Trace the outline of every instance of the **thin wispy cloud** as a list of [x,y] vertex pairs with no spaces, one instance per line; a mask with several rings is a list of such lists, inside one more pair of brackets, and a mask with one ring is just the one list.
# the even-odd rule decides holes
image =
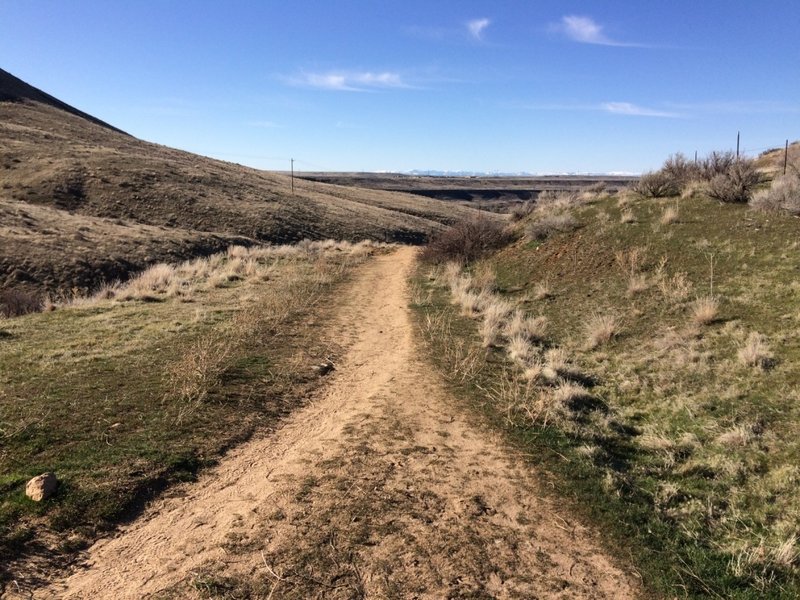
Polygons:
[[633,116],[669,118],[679,118],[683,116],[678,113],[644,107],[628,102],[607,102],[601,104],[601,108],[607,112],[615,114]]
[[565,36],[569,39],[579,43],[610,46],[633,47],[641,47],[641,44],[628,43],[615,40],[609,37],[604,30],[604,26],[598,23],[592,18],[587,16],[571,15],[566,15],[557,23],[551,25],[551,30]]
[[281,126],[277,123],[273,121],[263,120],[254,121],[248,122],[249,127],[264,128],[280,128]]
[[412,87],[404,81],[401,75],[395,72],[372,72],[368,71],[358,72],[340,72],[312,73],[305,73],[287,80],[291,85],[334,91],[363,92],[391,89],[408,88]]
[[483,41],[484,33],[491,23],[491,20],[487,18],[481,18],[469,21],[466,26],[470,36],[477,41]]
[[515,105],[515,108],[540,111],[572,111],[603,112],[615,115],[638,117],[671,118],[683,118],[687,115],[677,112],[642,106],[628,102],[605,102],[597,104],[549,104],[545,103],[541,104],[521,104]]

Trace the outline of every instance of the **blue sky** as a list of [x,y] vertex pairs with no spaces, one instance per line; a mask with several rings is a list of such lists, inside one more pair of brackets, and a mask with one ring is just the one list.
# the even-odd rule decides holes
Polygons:
[[614,2],[376,0],[222,2],[163,0],[118,1],[0,0],[0,67],[71,104],[147,140],[261,168],[286,170],[290,156],[302,170],[401,170],[424,169],[552,173],[567,172],[637,172],[658,166],[669,153],[732,148],[740,129],[743,149],[750,154],[800,137],[800,3],[795,1],[693,0]]

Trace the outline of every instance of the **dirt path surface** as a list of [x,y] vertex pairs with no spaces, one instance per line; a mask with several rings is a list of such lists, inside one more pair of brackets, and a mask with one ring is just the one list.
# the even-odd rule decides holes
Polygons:
[[181,495],[157,501],[140,520],[89,549],[85,567],[35,596],[43,598],[188,598],[197,597],[338,598],[630,598],[636,595],[632,579],[611,563],[588,532],[542,495],[529,468],[498,439],[471,424],[415,349],[406,282],[415,252],[408,247],[368,263],[355,278],[336,323],[350,343],[350,349],[317,397],[275,434],[251,442],[233,452]]

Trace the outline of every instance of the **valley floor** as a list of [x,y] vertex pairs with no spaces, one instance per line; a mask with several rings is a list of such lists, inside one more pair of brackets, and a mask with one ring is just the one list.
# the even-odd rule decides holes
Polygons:
[[274,434],[257,438],[229,453],[217,467],[151,506],[142,518],[89,548],[80,567],[68,577],[34,593],[36,598],[189,598],[193,597],[346,598],[377,597],[400,598],[487,597],[510,598],[630,598],[638,595],[636,580],[611,561],[601,548],[596,534],[575,522],[545,492],[527,464],[496,435],[476,425],[448,393],[434,370],[424,363],[415,343],[406,285],[416,250],[406,247],[366,263],[355,277],[334,323],[349,350],[314,398]]

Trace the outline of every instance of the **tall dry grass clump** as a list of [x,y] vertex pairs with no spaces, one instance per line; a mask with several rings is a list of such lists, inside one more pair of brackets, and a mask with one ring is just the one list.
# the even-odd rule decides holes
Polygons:
[[560,214],[547,214],[535,221],[529,224],[526,230],[526,234],[529,239],[541,241],[556,233],[566,233],[574,230],[580,227],[579,221],[570,213],[564,213]]
[[659,220],[659,224],[666,226],[674,224],[678,222],[679,216],[679,211],[677,206],[668,206],[663,212]]
[[483,311],[482,320],[479,329],[485,347],[497,346],[500,340],[504,324],[508,316],[512,311],[511,305],[503,300],[495,297],[488,300],[485,305]]
[[754,367],[764,370],[771,368],[774,363],[774,358],[769,346],[767,338],[761,334],[754,331],[749,334],[745,342],[739,349],[737,353],[737,357],[741,363],[747,366]]
[[719,301],[715,296],[708,295],[696,299],[692,306],[691,319],[694,324],[702,326],[711,324],[715,321],[719,313]]
[[619,321],[614,315],[604,314],[594,314],[585,325],[586,335],[585,347],[590,350],[594,349],[610,341],[619,334],[620,328]]
[[664,297],[672,301],[681,302],[687,299],[690,295],[693,285],[686,273],[678,272],[671,276],[663,275],[657,278],[657,285]]

